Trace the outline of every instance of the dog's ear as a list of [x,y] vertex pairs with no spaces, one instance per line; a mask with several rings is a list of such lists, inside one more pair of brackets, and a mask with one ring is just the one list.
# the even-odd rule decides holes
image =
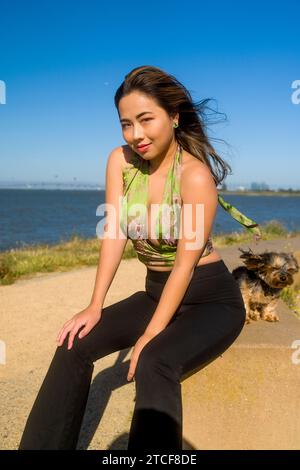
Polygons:
[[293,259],[295,266],[296,272],[300,271],[299,270],[299,266],[298,261],[296,257],[292,252],[291,255],[291,259]]
[[257,269],[263,266],[264,265],[264,261],[262,256],[258,254],[254,254],[250,248],[248,250],[244,250],[240,248],[238,248],[242,253],[240,256],[241,259],[243,259],[244,263],[248,269],[253,270]]
[[290,252],[283,254],[287,257],[287,261],[291,263],[291,265],[292,265],[290,269],[293,269],[295,273],[299,271],[299,265],[297,257],[295,256],[293,252],[290,251]]

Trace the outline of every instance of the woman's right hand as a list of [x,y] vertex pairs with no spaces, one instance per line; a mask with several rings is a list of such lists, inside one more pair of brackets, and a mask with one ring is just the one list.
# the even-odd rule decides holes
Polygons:
[[62,345],[69,332],[68,349],[72,348],[74,338],[80,328],[83,326],[85,327],[79,332],[78,338],[80,339],[89,333],[92,329],[98,322],[100,320],[101,316],[102,309],[98,307],[97,308],[91,305],[88,306],[88,307],[76,314],[68,321],[64,324],[59,333],[56,340],[58,342],[58,346]]

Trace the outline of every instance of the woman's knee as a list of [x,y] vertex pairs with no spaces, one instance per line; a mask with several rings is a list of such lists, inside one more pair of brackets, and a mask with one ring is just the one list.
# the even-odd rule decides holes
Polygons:
[[153,349],[149,348],[150,349],[144,348],[141,352],[139,356],[136,368],[135,375],[135,379],[136,381],[148,379],[151,381],[151,377],[152,378],[158,375],[174,380],[180,380],[180,373],[178,365],[167,359]]
[[115,341],[113,337],[111,338],[107,335],[106,335],[102,325],[98,324],[87,334],[81,338],[78,336],[81,330],[79,330],[77,334],[74,338],[73,347],[78,356],[85,362],[89,364],[92,364],[101,358],[106,356],[118,349],[118,345]]
[[63,360],[67,359],[69,361],[78,362],[78,360],[83,363],[88,363],[86,364],[90,365],[94,362],[90,359],[90,355],[88,350],[87,345],[83,340],[78,338],[78,333],[74,338],[72,346],[69,350],[68,348],[69,336],[67,335],[63,342],[57,349],[55,354],[57,358]]

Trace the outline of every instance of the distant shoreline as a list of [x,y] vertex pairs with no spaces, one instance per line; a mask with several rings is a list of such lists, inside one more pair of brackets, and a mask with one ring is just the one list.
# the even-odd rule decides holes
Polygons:
[[235,195],[256,196],[300,196],[300,190],[298,191],[250,191],[244,190],[246,191],[228,190],[226,191],[218,190],[218,193],[222,195]]
[[6,185],[8,186],[0,186],[0,190],[29,190],[27,191],[36,190],[54,190],[54,191],[58,190],[67,191],[71,190],[80,191],[105,191],[105,188],[101,186],[85,185],[84,184],[80,185],[69,185],[65,184],[57,185],[46,184],[42,185],[34,184],[23,185],[19,185],[13,186]]
[[[34,190],[43,190],[47,191],[49,190],[56,191],[54,190],[67,191],[105,191],[105,187],[99,186],[88,186],[90,185],[74,186],[70,185],[53,186],[45,184],[36,186],[32,185],[8,186],[0,186],[0,190],[25,190],[29,191]],[[219,189],[218,192],[221,195],[255,196],[283,196],[287,197],[292,196],[300,196],[300,190],[287,190],[283,191],[267,190],[258,191],[244,190],[223,190]]]

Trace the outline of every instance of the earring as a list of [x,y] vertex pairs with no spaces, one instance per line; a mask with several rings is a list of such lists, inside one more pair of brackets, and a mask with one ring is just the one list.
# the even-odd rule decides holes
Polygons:
[[178,128],[178,126],[179,126],[177,122],[174,122],[173,125],[174,128]]

